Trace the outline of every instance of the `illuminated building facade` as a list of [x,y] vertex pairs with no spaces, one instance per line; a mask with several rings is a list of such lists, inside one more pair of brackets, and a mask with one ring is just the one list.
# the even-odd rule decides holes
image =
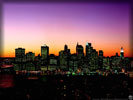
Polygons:
[[120,57],[124,57],[124,50],[122,46],[120,52]]
[[47,65],[48,63],[49,51],[49,47],[46,45],[42,46],[41,47],[41,55],[42,65]]

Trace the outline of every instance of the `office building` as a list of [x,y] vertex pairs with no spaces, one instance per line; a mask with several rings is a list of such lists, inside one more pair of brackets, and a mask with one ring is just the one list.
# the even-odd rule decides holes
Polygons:
[[99,68],[102,69],[103,67],[103,52],[104,51],[100,50],[99,51],[98,64]]
[[29,52],[27,53],[26,54],[26,61],[34,61],[35,57],[35,53]]
[[70,48],[69,50],[67,45],[65,45],[64,48],[64,50],[61,50],[59,53],[59,64],[61,69],[63,69],[68,70],[69,68],[68,64],[69,65],[70,52]]
[[49,51],[49,47],[46,45],[42,46],[41,47],[41,57],[42,65],[47,65],[48,63]]

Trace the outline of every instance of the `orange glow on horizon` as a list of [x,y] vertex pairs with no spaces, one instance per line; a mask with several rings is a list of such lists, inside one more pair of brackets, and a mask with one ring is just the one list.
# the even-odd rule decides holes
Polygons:
[[[96,49],[97,53],[99,50],[103,50],[104,54],[105,57],[110,56],[108,57],[116,55],[117,52],[119,56],[120,54],[120,48],[114,49],[115,50],[110,50],[106,48],[102,49],[98,49],[94,48],[93,46],[93,49]],[[60,51],[65,49],[63,48],[65,47],[62,47],[54,49],[50,48],[50,45],[49,48],[49,54],[53,54],[57,56],[58,56]],[[2,57],[15,57],[15,49],[13,50],[12,48],[11,50],[5,51],[5,52]],[[35,53],[35,56],[38,56],[39,53],[41,56],[41,47],[36,50],[34,48],[33,50],[29,49],[31,50],[25,48],[25,54],[29,52],[31,52]],[[128,49],[124,49],[124,56],[127,57],[131,57],[131,56],[129,52],[129,47]],[[71,54],[77,53],[76,52],[76,44],[75,47],[71,48],[69,48],[69,44],[68,47],[70,50]],[[84,55],[85,53],[85,46],[84,48]]]

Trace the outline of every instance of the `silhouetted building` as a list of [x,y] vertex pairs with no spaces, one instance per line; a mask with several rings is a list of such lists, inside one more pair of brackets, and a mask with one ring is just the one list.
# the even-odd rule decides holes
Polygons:
[[36,69],[36,65],[37,67],[35,59],[35,53],[29,52],[27,53],[26,54],[26,70],[29,71],[35,71]]
[[99,68],[102,69],[103,67],[103,52],[104,51],[100,50],[99,51],[98,64]]
[[45,45],[43,46],[41,46],[41,55],[42,65],[47,65],[48,63],[49,51],[49,47]]
[[36,55],[35,57],[34,63],[36,67],[36,70],[41,70],[41,57],[39,53],[37,57]]
[[91,71],[94,71],[99,68],[98,65],[98,53],[94,48],[93,51],[91,53],[89,60],[89,67]]
[[122,67],[121,63],[122,65],[121,60],[122,59],[118,56],[113,56],[109,59],[111,59],[111,67],[115,72],[115,70],[120,71],[121,66]]
[[118,57],[119,56],[117,52],[115,56]]
[[25,49],[23,48],[19,48],[15,49],[15,62],[25,62],[26,61],[25,56]]
[[35,53],[29,52],[27,53],[26,54],[26,61],[34,61],[35,57]]
[[99,50],[99,56],[102,57],[103,57],[103,51],[101,50]]
[[110,58],[108,57],[103,57],[103,69],[106,70],[110,70]]
[[76,53],[79,59],[81,59],[84,55],[84,50],[82,45],[79,45],[77,42],[76,49]]
[[77,54],[73,54],[70,56],[69,65],[69,71],[77,71],[78,65],[78,63]]
[[49,63],[48,70],[52,71],[58,69],[57,66],[57,58],[54,54],[50,54],[49,59]]
[[59,60],[60,68],[63,69],[68,70],[69,68],[69,62],[70,52],[70,48],[69,50],[66,44],[64,47],[64,50],[60,51],[59,54]]
[[87,41],[86,46],[86,55],[87,57],[91,54],[93,47],[92,49],[91,43],[88,43]]
[[78,62],[78,67],[81,67],[83,65],[84,55],[84,50],[82,45],[80,45],[77,43],[76,47],[76,51]]
[[131,70],[130,63],[130,61],[128,57],[124,57],[121,62],[122,62],[122,68],[124,68],[127,72],[127,70]]
[[90,66],[90,62],[91,54],[93,50],[93,47],[90,45],[92,44],[87,42],[86,45],[86,51],[85,64],[86,66]]
[[49,64],[52,65],[57,65],[57,58],[54,54],[50,54],[49,59]]
[[16,48],[15,51],[15,57],[14,70],[24,70],[26,66],[26,62],[25,49],[23,48]]
[[64,52],[68,52],[68,46],[66,44],[64,47]]
[[122,71],[120,70],[130,71],[133,69],[132,66],[131,59],[126,57],[124,57],[124,51],[123,47],[121,47],[120,54],[119,56],[117,52],[116,55],[115,55],[111,57],[104,57],[104,54],[102,50],[99,50],[99,54],[92,46],[91,43],[87,43],[86,46],[86,52],[85,50],[86,55],[84,57],[84,49],[82,45],[79,45],[77,42],[76,49],[76,53],[71,55],[70,50],[67,45],[64,45],[64,50],[62,50],[59,52],[59,56],[55,56],[54,54],[50,54],[49,56],[49,47],[45,45],[43,46],[41,46],[41,56],[39,55],[35,57],[35,53],[29,52],[25,54],[25,49],[23,48],[16,48],[15,51],[15,59],[11,62],[10,63],[8,59],[5,59],[4,63],[0,63],[2,67],[3,64],[12,64],[13,61],[14,68],[15,71],[20,71],[25,70],[29,71],[40,70],[44,73],[47,69],[48,70],[52,71],[58,69],[77,72],[83,72],[87,74],[91,71],[107,70],[110,71]]
[[41,57],[39,53],[38,56],[35,56],[35,60],[38,61],[40,60],[41,62]]

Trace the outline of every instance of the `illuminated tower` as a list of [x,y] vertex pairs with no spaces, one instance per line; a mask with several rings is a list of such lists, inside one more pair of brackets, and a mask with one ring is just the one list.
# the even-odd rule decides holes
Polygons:
[[124,50],[122,46],[120,52],[120,57],[124,57]]

